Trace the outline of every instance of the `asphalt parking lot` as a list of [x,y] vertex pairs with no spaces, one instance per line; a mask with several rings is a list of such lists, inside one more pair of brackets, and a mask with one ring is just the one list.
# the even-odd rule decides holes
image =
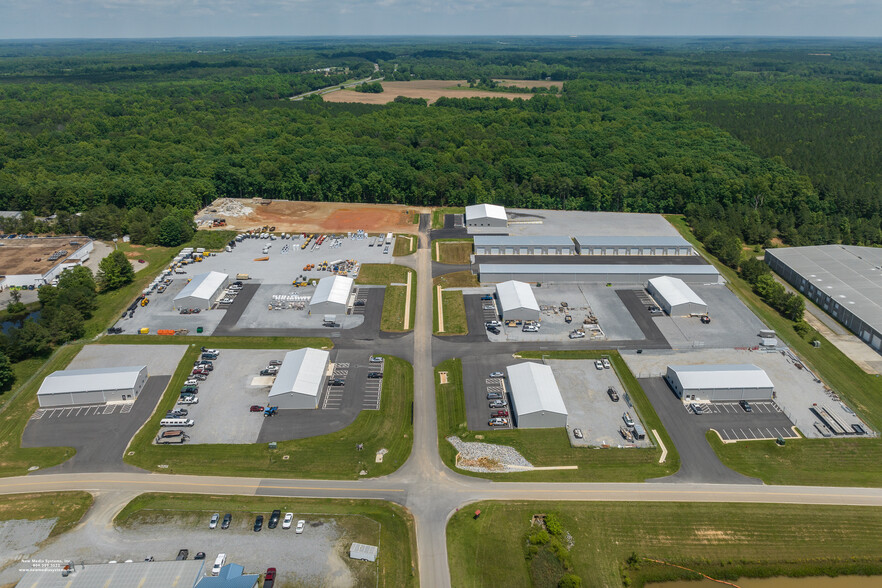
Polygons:
[[[114,326],[123,329],[123,334],[137,334],[141,328],[149,328],[149,334],[155,335],[158,329],[187,329],[190,335],[197,335],[197,327],[203,327],[203,335],[210,335],[223,318],[225,313],[223,309],[202,310],[197,314],[189,314],[183,315],[173,307],[173,299],[186,285],[191,276],[184,276],[175,274],[171,283],[163,293],[153,292],[147,296],[149,303],[146,307],[137,306],[132,319],[126,315],[117,321]],[[201,266],[206,262],[202,262],[193,266]]]
[[703,430],[714,429],[724,441],[744,441],[764,439],[791,438],[799,437],[793,429],[793,425],[775,402],[769,401],[749,402],[752,412],[748,413],[736,402],[704,403],[699,405],[701,412],[697,414],[690,405],[684,405],[684,409]]
[[[463,384],[468,428],[473,431],[490,430],[499,427],[491,427],[488,423],[492,410],[488,406],[490,401],[486,397],[489,392],[500,392],[504,389],[502,393],[507,404],[506,410],[511,411],[511,402],[508,393],[507,381],[503,379],[490,378],[489,374],[498,371],[505,373],[507,366],[523,362],[523,360],[514,358],[510,355],[495,355],[472,356],[462,358]],[[513,420],[509,414],[509,424]]]

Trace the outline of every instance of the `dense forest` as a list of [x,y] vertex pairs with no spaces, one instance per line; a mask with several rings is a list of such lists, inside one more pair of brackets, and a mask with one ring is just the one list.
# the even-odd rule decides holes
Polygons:
[[[704,237],[766,244],[777,238],[792,244],[835,242],[882,244],[882,174],[881,170],[882,42],[833,40],[667,39],[418,39],[398,38],[369,40],[224,40],[0,42],[0,209],[28,211],[24,226],[3,225],[5,230],[51,230],[32,216],[58,215],[57,231],[82,231],[101,238],[130,232],[135,242],[175,245],[193,234],[186,217],[218,196],[444,205],[490,202],[522,207],[686,213]],[[384,106],[323,103],[320,97],[291,102],[290,96],[368,76],[393,80],[435,79],[466,80],[478,88],[494,87],[493,79],[560,80],[562,91],[537,93],[530,99],[441,98],[431,106],[409,98]]]

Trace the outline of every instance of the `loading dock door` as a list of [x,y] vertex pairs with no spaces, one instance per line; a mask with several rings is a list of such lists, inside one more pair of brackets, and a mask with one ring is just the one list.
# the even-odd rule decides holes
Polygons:
[[506,247],[505,250],[505,254],[508,255],[513,255],[514,253],[514,248],[512,247]]
[[543,251],[541,247],[534,247],[533,252],[534,255],[542,255],[543,253]]
[[557,249],[554,247],[549,247],[548,250],[548,254],[551,255],[556,255],[557,253]]
[[882,345],[882,340],[879,336],[874,334],[872,340],[871,346],[876,349],[878,350],[880,349],[880,345]]
[[493,255],[499,255],[500,253],[500,249],[497,247],[491,247],[490,254]]
[[655,248],[655,255],[664,255],[664,248],[662,247],[659,247]]
[[624,248],[619,248],[617,251],[617,255],[623,255],[621,256],[628,255],[628,249],[623,247]]
[[652,255],[652,249],[650,248],[643,248],[642,251],[642,255],[643,255],[647,256]]
[[570,253],[570,249],[565,247],[561,249],[561,254],[564,255],[569,255]]
[[676,255],[677,255],[677,248],[673,247],[675,248],[667,248],[666,250],[666,254],[671,256]]
[[592,249],[592,254],[595,255],[602,255],[605,253],[604,252],[603,248],[598,248],[600,247]]
[[519,254],[522,255],[528,255],[529,251],[529,249],[525,247],[521,247],[520,249],[519,247]]

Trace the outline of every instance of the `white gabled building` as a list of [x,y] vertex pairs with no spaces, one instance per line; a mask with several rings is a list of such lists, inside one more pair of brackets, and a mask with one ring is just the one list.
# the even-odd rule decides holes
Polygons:
[[105,404],[109,402],[133,401],[143,388],[148,379],[147,366],[136,366],[65,370],[57,371],[46,377],[37,393],[39,407],[48,407]]
[[669,365],[665,378],[679,398],[684,398],[714,401],[769,400],[773,399],[774,385],[764,370],[752,364],[727,365]]
[[286,353],[281,366],[269,394],[269,404],[282,409],[314,409],[318,408],[329,361],[329,352],[323,350],[311,348],[304,348]]
[[310,301],[309,308],[311,313],[324,314],[345,314],[350,294],[354,283],[354,279],[344,276],[335,275],[323,278],[319,280],[314,293]]
[[503,320],[540,320],[540,309],[530,285],[524,282],[510,280],[496,285],[496,293],[499,310]]
[[648,280],[648,292],[669,316],[684,316],[694,314],[707,314],[707,304],[681,279],[669,276],[661,276]]
[[229,279],[228,274],[213,271],[196,275],[191,280],[174,298],[174,306],[175,310],[195,308],[206,310],[210,309],[213,302],[228,283]]
[[478,227],[507,228],[508,222],[506,212],[504,207],[498,205],[488,204],[479,204],[465,207],[465,224],[467,228]]
[[565,427],[567,423],[568,413],[550,366],[531,362],[526,362],[507,367],[508,379],[512,399],[511,412],[514,423],[518,428],[548,428]]

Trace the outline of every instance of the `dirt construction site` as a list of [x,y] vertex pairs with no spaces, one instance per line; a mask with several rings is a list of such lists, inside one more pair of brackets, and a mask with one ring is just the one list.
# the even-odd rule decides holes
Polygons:
[[264,227],[275,227],[274,232],[308,233],[312,232],[323,233],[346,232],[356,227],[368,232],[416,232],[415,215],[428,210],[400,205],[314,202],[254,199],[220,198],[196,214],[196,222],[200,229],[207,229],[223,220],[225,224],[215,228],[242,231]]

